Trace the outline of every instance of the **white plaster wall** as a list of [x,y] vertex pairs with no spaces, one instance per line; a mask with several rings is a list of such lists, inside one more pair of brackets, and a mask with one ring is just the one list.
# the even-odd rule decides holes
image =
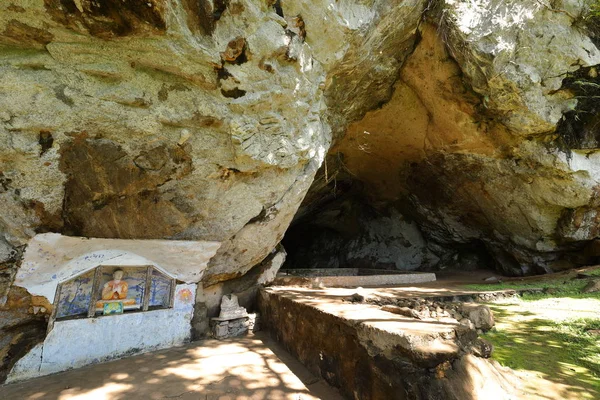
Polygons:
[[16,363],[7,378],[7,382],[13,382],[84,366],[130,355],[184,344],[191,339],[191,322],[193,314],[196,285],[192,284],[176,285],[174,308],[168,309],[63,321],[57,321],[43,343],[35,347],[24,357]]
[[214,256],[221,244],[221,242],[161,240],[132,240],[71,237],[53,233],[38,234],[31,239],[25,252],[21,266],[17,273],[14,284],[26,288],[32,295],[43,296],[53,302],[57,284],[100,265],[153,265],[167,274],[187,283],[199,282],[210,259]]

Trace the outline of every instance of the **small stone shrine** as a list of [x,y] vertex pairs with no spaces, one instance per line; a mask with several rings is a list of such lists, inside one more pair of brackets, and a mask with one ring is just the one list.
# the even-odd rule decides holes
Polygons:
[[219,316],[211,319],[211,324],[213,336],[218,339],[220,339],[243,335],[247,333],[251,324],[249,315],[244,307],[239,306],[238,299],[236,295],[231,294],[222,296],[221,308]]

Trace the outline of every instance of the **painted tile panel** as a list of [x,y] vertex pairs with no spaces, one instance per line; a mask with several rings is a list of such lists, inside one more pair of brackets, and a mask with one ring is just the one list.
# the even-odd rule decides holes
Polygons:
[[152,279],[150,289],[149,307],[169,307],[170,303],[171,283],[171,279],[155,269],[152,275]]
[[94,270],[90,271],[62,284],[60,295],[57,306],[56,318],[62,318],[83,315],[87,315],[89,305],[92,291]]

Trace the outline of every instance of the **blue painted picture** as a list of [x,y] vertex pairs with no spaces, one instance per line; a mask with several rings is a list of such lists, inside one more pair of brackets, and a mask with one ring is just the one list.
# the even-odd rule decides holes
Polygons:
[[94,270],[92,270],[80,275],[69,281],[63,283],[60,292],[57,308],[56,318],[61,318],[82,315],[87,315],[92,291]]
[[171,279],[159,271],[155,269],[153,271],[151,284],[150,289],[149,307],[169,307],[170,303],[171,291]]
[[[143,308],[147,279],[148,267],[144,266],[134,267],[108,266],[101,266],[89,271],[61,284],[56,316],[57,319],[72,317],[87,316],[91,300],[95,306],[95,315],[104,315],[139,310]],[[160,308],[167,308],[171,306],[172,288],[172,279],[153,267],[150,277],[148,296],[148,307],[153,309]],[[100,268],[98,282],[94,282],[94,277],[98,268]],[[113,307],[117,305],[122,308],[121,312]],[[96,298],[92,299],[92,293],[96,293]]]

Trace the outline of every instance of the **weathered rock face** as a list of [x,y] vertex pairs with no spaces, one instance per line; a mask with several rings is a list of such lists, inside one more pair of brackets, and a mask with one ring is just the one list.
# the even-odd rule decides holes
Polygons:
[[[594,43],[596,34],[585,30],[587,6],[577,1],[563,1],[551,7],[524,1],[465,2],[441,1],[431,7],[419,0],[330,3],[324,0],[265,2],[131,2],[124,6],[113,2],[34,0],[4,5],[0,15],[2,56],[0,139],[2,144],[1,193],[3,205],[1,255],[10,254],[36,232],[51,231],[94,237],[196,239],[224,242],[205,277],[208,285],[240,275],[262,260],[282,237],[328,147],[332,132],[337,138],[349,124],[377,105],[384,105],[350,126],[330,155],[365,186],[371,206],[396,216],[398,209],[417,223],[406,229],[433,241],[418,259],[444,258],[449,245],[483,243],[507,272],[537,271],[581,261],[559,255],[597,237],[587,222],[596,220],[596,192],[593,120],[587,124],[586,136],[571,144],[568,154],[548,147],[566,129],[581,131],[577,111],[587,105],[580,77],[595,82],[600,54]],[[362,260],[397,258],[394,251],[370,250],[371,242],[387,240],[373,230],[354,240],[353,251]],[[407,235],[395,233],[388,236],[392,248]],[[422,25],[424,9],[437,26]],[[421,42],[413,52],[417,27],[421,24]]]
[[[200,240],[221,242],[218,253],[212,258],[199,285],[207,287],[206,299],[200,298],[196,307],[195,334],[204,333],[214,290],[243,292],[242,301],[251,300],[258,284],[267,282],[284,261],[282,251],[264,261],[281,240],[328,150],[332,135],[343,132],[348,123],[389,98],[398,69],[413,47],[426,0],[363,0],[336,2],[320,0],[175,0],[123,1],[113,0],[13,0],[0,4],[0,242],[0,305],[21,292],[19,287],[11,286],[24,248],[35,233],[56,232],[64,235],[98,238]],[[32,338],[19,347],[28,350],[39,338],[38,325],[22,338]]]
[[[323,70],[312,60],[308,46],[301,41],[292,42],[284,20],[268,5],[234,4],[221,15],[223,24],[214,24],[211,36],[198,32],[182,21],[204,19],[179,3],[172,7],[162,2],[132,3],[125,9],[113,2],[75,2],[66,6],[57,1],[33,2],[22,10],[9,7],[1,13],[5,23],[2,74],[3,124],[1,132],[3,155],[4,202],[14,211],[5,216],[5,234],[11,243],[22,244],[34,230],[57,230],[74,235],[123,238],[209,238],[227,243],[227,250],[214,259],[215,274],[243,271],[262,259],[281,237],[328,144],[328,131],[321,114]],[[248,231],[261,238],[261,245],[248,243]],[[48,40],[41,45],[38,39],[25,41],[34,31]],[[232,252],[238,256],[232,264]]]
[[328,148],[333,120],[337,131],[376,104],[386,100],[400,64],[411,49],[425,0],[352,1],[334,4],[324,1],[151,1],[147,2],[30,0],[9,2],[0,6],[0,150],[0,193],[3,210],[0,223],[2,254],[24,244],[35,232],[51,231],[91,237],[197,239],[224,242],[205,276],[208,284],[239,276],[262,260],[281,239]]
[[549,4],[519,0],[493,0],[488,2],[443,0],[444,15],[442,28],[452,55],[457,61],[475,91],[482,95],[485,107],[515,134],[524,136],[547,133],[554,130],[564,112],[575,107],[576,102],[569,93],[560,90],[566,73],[577,71],[580,67],[600,64],[600,52],[589,37],[582,24],[591,1],[561,0]]
[[273,253],[308,192],[289,237],[291,266],[347,266],[408,269],[440,267],[470,259],[474,265],[490,261],[507,274],[544,272],[600,261],[598,246],[600,211],[600,130],[598,122],[600,20],[589,15],[590,1],[580,1],[474,0],[174,0],[123,1],[113,0],[8,0],[0,9],[0,305],[18,316],[22,341],[2,343],[27,350],[39,337],[45,316],[29,315],[28,295],[12,284],[24,247],[33,235],[42,231],[99,238],[205,240],[222,244],[204,274],[193,324],[201,335],[217,298],[230,292],[240,293],[241,302],[251,302],[258,283],[265,283],[282,262],[283,252]]
[[[594,66],[600,63],[600,52],[592,40],[598,34],[586,27],[588,6],[578,1],[555,2],[552,9],[540,2],[510,1],[481,2],[449,0],[438,2],[421,28],[421,40],[403,65],[391,99],[379,109],[369,112],[361,120],[350,125],[344,137],[331,149],[326,163],[329,169],[320,173],[301,210],[302,221],[319,221],[322,209],[326,217],[342,199],[357,198],[356,191],[380,212],[394,208],[416,223],[431,250],[443,264],[458,252],[482,254],[493,261],[500,270],[509,274],[538,273],[595,263],[598,255],[591,241],[597,238],[598,174],[596,107],[593,101],[598,75]],[[398,243],[397,234],[391,231],[380,240]],[[379,225],[377,216],[362,224]],[[343,228],[345,222],[336,221],[332,230]],[[337,243],[332,239],[326,239],[322,247]]]
[[48,314],[47,311],[48,304],[43,305],[39,303],[23,289],[19,288],[13,290],[3,299],[3,303],[0,307],[0,313],[2,317],[0,321],[0,381],[4,382],[11,369],[19,359],[27,354],[38,342],[42,341],[46,333],[47,321]]

